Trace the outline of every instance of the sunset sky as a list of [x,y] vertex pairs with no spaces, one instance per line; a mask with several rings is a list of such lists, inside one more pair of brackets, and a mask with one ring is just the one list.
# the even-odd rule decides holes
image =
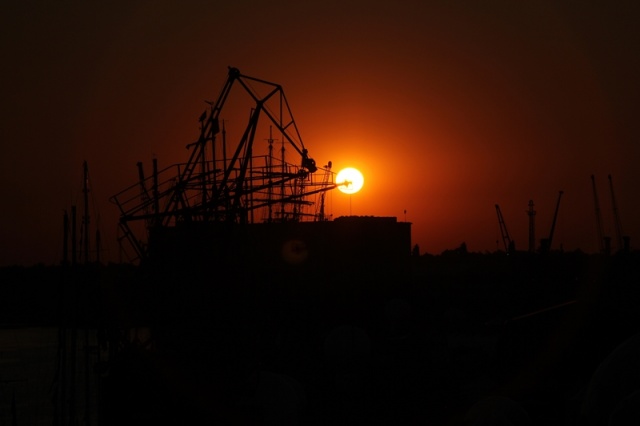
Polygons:
[[93,224],[100,223],[106,259],[119,260],[115,235],[118,213],[108,198],[136,181],[138,160],[150,170],[153,157],[164,167],[189,158],[185,146],[198,137],[198,119],[208,101],[216,98],[226,79],[228,66],[238,67],[243,74],[282,84],[307,149],[319,165],[331,160],[335,171],[348,166],[359,168],[366,178],[362,191],[350,197],[335,190],[329,198],[329,213],[336,217],[349,214],[397,217],[412,222],[412,239],[422,252],[437,254],[466,242],[469,251],[495,251],[500,238],[495,204],[499,204],[508,228],[519,249],[528,248],[528,201],[535,202],[537,239],[548,236],[559,191],[564,190],[554,237],[554,248],[595,252],[597,244],[591,174],[595,175],[606,234],[615,237],[607,174],[612,175],[622,227],[635,249],[640,243],[640,163],[640,2],[568,1],[330,1],[167,1],[56,2],[28,0],[0,4],[2,67],[0,106],[1,157],[0,265],[58,264],[62,256],[62,220],[64,210],[82,202],[82,161],[88,161],[92,186]]

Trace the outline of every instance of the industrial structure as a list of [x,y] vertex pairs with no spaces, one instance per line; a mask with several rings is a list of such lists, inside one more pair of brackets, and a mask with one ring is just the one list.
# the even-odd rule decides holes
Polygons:
[[[610,197],[612,210],[613,230],[615,237],[615,246],[612,248],[612,237],[605,234],[605,228],[597,189],[595,176],[591,174],[592,191],[596,223],[597,243],[598,253],[605,255],[610,255],[613,251],[627,253],[631,250],[630,245],[630,237],[624,234],[620,217],[619,210],[614,190],[611,173],[608,176]],[[557,222],[560,204],[564,191],[559,191],[548,237],[540,239],[540,244],[536,250],[540,253],[546,253],[551,250]],[[515,245],[507,229],[502,213],[498,204],[495,205],[503,245],[505,252],[510,253],[515,252]],[[532,253],[536,252],[535,221],[536,212],[533,200],[529,200],[527,211],[529,227],[529,242],[528,251]]]
[[557,220],[559,209],[561,198],[563,194],[563,190],[560,190],[558,196],[550,230],[548,238],[541,240],[540,250],[543,254],[551,250]]
[[[308,209],[315,203],[309,198],[336,187],[330,167],[318,168],[304,145],[283,90],[280,85],[244,75],[237,68],[229,68],[228,77],[219,96],[200,117],[200,135],[196,141],[188,145],[190,156],[186,163],[178,164],[159,170],[154,159],[152,176],[145,176],[142,163],[138,163],[139,181],[111,198],[120,210],[121,216],[119,224],[122,238],[131,245],[133,260],[146,258],[150,234],[160,228],[178,227],[192,223],[228,223],[241,224],[265,222],[294,222],[317,218],[316,214]],[[230,141],[221,113],[228,108],[237,120],[238,115],[248,112],[248,122],[235,143]],[[259,146],[259,134],[269,130],[269,137],[264,147]],[[232,89],[238,85],[244,98],[231,97]],[[320,206],[320,218],[324,218],[324,207]],[[279,142],[273,136],[273,127],[279,137]]]
[[511,238],[508,231],[502,214],[500,208],[498,204],[495,205],[497,214],[500,230],[505,252],[509,255],[515,251],[515,242]]
[[[160,169],[154,158],[152,173],[146,176],[142,163],[138,163],[138,181],[111,198],[120,211],[120,240],[130,263],[139,263],[132,286],[125,286],[127,315],[112,320],[115,337],[108,344],[119,349],[110,354],[103,398],[110,404],[112,424],[119,424],[133,410],[158,419],[144,423],[166,422],[172,416],[173,423],[184,423],[186,418],[214,418],[229,408],[237,382],[235,374],[244,374],[244,362],[262,350],[257,339],[269,319],[298,310],[312,311],[342,300],[330,313],[348,316],[358,314],[357,296],[365,290],[370,301],[383,301],[408,287],[411,262],[411,224],[392,217],[352,216],[333,218],[325,207],[326,192],[338,187],[329,161],[319,168],[305,147],[281,85],[244,75],[237,68],[231,68],[218,99],[200,116],[200,132],[196,141],[187,145],[190,152],[187,162]],[[159,382],[166,387],[154,385],[157,375],[140,377],[139,359],[120,330],[149,330],[145,347],[155,347],[154,358],[171,363],[188,385]],[[209,413],[212,404],[194,405],[202,395],[216,404],[215,416]],[[175,403],[183,395],[198,395]],[[180,396],[168,397],[178,387]]]
[[[145,174],[142,163],[138,163],[138,182],[112,197],[120,212],[119,239],[129,261],[162,264],[167,260],[236,262],[240,259],[253,265],[265,261],[264,252],[255,247],[267,246],[288,236],[286,241],[301,241],[300,234],[306,234],[312,245],[329,250],[325,236],[333,235],[332,247],[345,246],[348,236],[327,229],[341,227],[332,221],[325,208],[325,193],[337,187],[330,161],[323,167],[318,166],[305,147],[282,87],[278,84],[244,75],[236,68],[230,67],[226,81],[218,97],[200,117],[200,134],[196,141],[187,145],[190,155],[186,163],[172,165],[160,170],[154,158],[151,176]],[[369,226],[368,232],[362,232],[361,236],[396,232],[400,237],[381,237],[374,247],[394,241],[399,243],[392,246],[408,257],[411,249],[410,223],[398,222],[393,218],[349,218],[354,227]],[[246,117],[246,126],[238,129],[239,117]],[[232,131],[225,121],[229,116],[235,125]],[[362,238],[354,240],[370,246],[372,242],[369,236],[366,244]],[[289,248],[297,250],[300,244],[296,243]],[[277,253],[287,249],[277,248]]]
[[[616,247],[618,252],[628,252],[630,249],[630,240],[629,236],[625,236],[622,230],[622,226],[613,186],[612,176],[609,173],[608,177],[614,226]],[[599,252],[606,255],[611,254],[611,237],[604,235],[604,229],[594,175],[591,175],[596,223]]]

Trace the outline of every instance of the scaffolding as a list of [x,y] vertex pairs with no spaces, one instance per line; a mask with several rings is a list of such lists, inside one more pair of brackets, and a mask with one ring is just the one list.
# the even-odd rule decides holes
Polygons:
[[[200,115],[200,135],[196,141],[187,145],[190,155],[187,162],[172,165],[160,170],[154,158],[152,176],[145,176],[142,164],[138,162],[138,182],[111,197],[111,201],[117,205],[120,212],[119,229],[121,242],[126,241],[134,253],[127,255],[130,261],[144,259],[148,251],[148,234],[151,229],[162,227],[173,227],[180,223],[213,222],[240,224],[251,224],[261,222],[294,222],[317,219],[318,212],[311,207],[322,199],[321,194],[336,187],[330,167],[319,168],[304,145],[281,85],[241,74],[238,69],[229,67],[228,77],[216,102],[208,102],[209,108]],[[249,112],[247,125],[235,141],[228,134],[222,112],[230,113],[236,123],[239,117]],[[268,146],[256,144],[257,135],[268,133]],[[280,141],[279,156],[274,154],[274,143]],[[272,129],[280,138],[274,139]],[[240,87],[238,91],[231,92],[234,87]]]

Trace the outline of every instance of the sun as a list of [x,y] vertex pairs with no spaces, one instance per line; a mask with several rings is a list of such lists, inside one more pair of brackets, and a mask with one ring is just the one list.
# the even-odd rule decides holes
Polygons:
[[346,194],[353,194],[359,191],[362,187],[364,183],[364,178],[361,172],[354,168],[349,167],[339,171],[336,177],[336,182],[338,189],[342,192]]

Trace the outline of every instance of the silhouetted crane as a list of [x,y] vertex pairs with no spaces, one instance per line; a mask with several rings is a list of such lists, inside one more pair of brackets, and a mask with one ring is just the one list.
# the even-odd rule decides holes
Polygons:
[[541,252],[548,252],[551,247],[555,229],[559,208],[561,198],[563,194],[563,190],[560,190],[559,193],[555,210],[550,231],[549,238],[541,240]]
[[[207,102],[210,108],[199,116],[200,134],[196,141],[187,145],[191,155],[186,163],[175,164],[159,171],[154,167],[153,178],[145,177],[139,162],[139,182],[110,197],[120,210],[119,230],[122,235],[118,240],[128,240],[134,252],[133,261],[148,257],[150,234],[158,235],[176,227],[204,226],[209,229],[263,222],[297,222],[316,218],[316,214],[309,211],[314,202],[309,199],[336,187],[329,169],[321,169],[322,179],[315,178],[319,169],[304,145],[281,85],[241,74],[237,68],[230,67],[227,79],[216,102]],[[244,131],[239,132],[236,147],[228,146],[222,112],[236,114],[243,108],[251,111]],[[256,135],[266,130],[265,124],[269,124],[269,145],[266,155],[255,142]],[[273,138],[271,128],[280,134],[281,150],[279,159],[273,155]],[[225,108],[230,97],[234,98],[230,108]],[[293,151],[285,152],[285,146]]]
[[506,254],[509,254],[515,251],[515,243],[511,238],[509,234],[501,212],[499,205],[495,203],[496,213],[497,211],[498,221],[499,225],[504,246]]

